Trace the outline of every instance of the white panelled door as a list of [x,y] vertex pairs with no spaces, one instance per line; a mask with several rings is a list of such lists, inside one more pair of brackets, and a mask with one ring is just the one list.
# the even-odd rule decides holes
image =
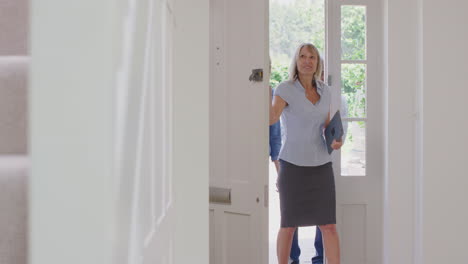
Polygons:
[[140,1],[123,1],[119,7],[123,29],[118,40],[123,44],[118,52],[116,112],[115,134],[115,169],[117,192],[116,222],[114,226],[114,264],[129,264],[152,263],[172,264],[174,260],[174,233],[175,213],[173,201],[172,170],[172,43],[174,27],[174,19],[172,1],[166,0],[146,0]]
[[382,207],[384,170],[383,165],[383,89],[381,56],[382,52],[382,14],[381,1],[369,0],[328,0],[327,9],[328,34],[327,56],[329,74],[333,96],[332,111],[336,111],[340,106],[347,107],[348,115],[342,119],[347,123],[347,136],[346,141],[341,150],[333,154],[337,199],[337,225],[340,236],[343,264],[373,264],[382,262],[383,209]]
[[[216,187],[217,197],[211,197],[209,212],[210,216],[210,264],[267,263],[268,245],[268,195],[267,191],[268,177],[268,82],[268,8],[268,0],[210,0],[210,7],[210,187]],[[253,69],[264,69],[263,81],[248,80]]]

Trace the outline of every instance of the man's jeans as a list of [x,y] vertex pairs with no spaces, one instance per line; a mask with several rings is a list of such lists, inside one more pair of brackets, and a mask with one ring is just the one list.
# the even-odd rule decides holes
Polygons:
[[[320,230],[317,226],[316,229],[316,233],[314,245],[316,251],[316,255],[312,258],[312,264],[323,264],[323,250],[322,235]],[[298,242],[298,230],[297,228],[294,234],[291,248],[290,257],[295,263],[299,263],[299,257],[301,253],[301,251]]]

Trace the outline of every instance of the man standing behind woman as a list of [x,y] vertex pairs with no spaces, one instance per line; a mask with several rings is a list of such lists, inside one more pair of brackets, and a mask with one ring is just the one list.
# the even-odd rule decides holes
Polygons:
[[[278,188],[280,196],[281,227],[278,233],[277,244],[277,254],[279,264],[288,264],[293,235],[297,227],[318,225],[322,232],[326,259],[328,264],[340,264],[340,256],[339,240],[336,228],[336,205],[334,177],[331,161],[323,136],[323,131],[330,121],[330,114],[331,94],[329,88],[320,79],[322,69],[320,55],[316,47],[309,43],[298,46],[292,61],[290,68],[289,80],[281,83],[275,90],[275,94],[270,109],[270,125],[276,123],[282,116],[284,140],[279,156],[280,162],[280,170],[278,180]],[[339,149],[342,145],[341,141],[335,141],[331,144],[333,149]]]

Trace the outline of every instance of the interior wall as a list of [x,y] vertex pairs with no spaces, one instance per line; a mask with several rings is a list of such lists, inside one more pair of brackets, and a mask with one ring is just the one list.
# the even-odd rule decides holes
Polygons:
[[468,179],[464,164],[468,164],[468,143],[463,137],[468,128],[467,118],[463,109],[468,93],[466,82],[468,54],[465,49],[468,45],[468,32],[462,28],[468,23],[466,12],[468,4],[462,1],[452,0],[442,2],[434,0],[385,0],[385,14],[386,86],[387,95],[386,112],[387,135],[386,148],[385,217],[385,248],[384,263],[432,264],[439,263],[466,263],[465,247],[468,231],[464,226],[468,220],[468,212],[464,209]]
[[416,125],[418,121],[416,98],[417,88],[419,84],[418,75],[419,67],[418,52],[419,46],[418,33],[418,4],[416,0],[385,0],[384,5],[384,45],[385,55],[384,72],[385,98],[385,135],[386,141],[384,195],[384,263],[414,264],[414,238],[416,215],[415,183],[416,177]]
[[29,259],[31,264],[56,264],[61,263],[78,264],[82,263],[93,264],[109,263],[111,242],[108,230],[111,204],[109,192],[110,187],[109,182],[112,166],[112,110],[113,87],[109,84],[113,82],[112,52],[114,47],[112,39],[113,29],[110,9],[114,6],[108,1],[83,0],[74,2],[50,0],[32,0],[31,5],[31,64],[29,97],[30,107],[30,143],[31,165],[29,194],[30,200],[30,238]]
[[176,24],[174,55],[174,142],[174,159],[175,197],[177,216],[175,244],[175,264],[196,263],[209,263],[208,218],[208,184],[209,169],[208,165],[209,129],[209,78],[209,0],[176,0],[175,4]]
[[[111,85],[115,80],[115,54],[120,51],[114,23],[122,10],[111,1],[84,0],[72,3],[54,0],[32,1],[32,53],[33,59],[31,77],[31,153],[32,157],[31,190],[31,243],[30,258],[32,264],[79,263],[110,263],[112,239],[110,219],[113,202],[111,192],[113,133],[114,103],[115,88]],[[174,248],[175,256],[169,263],[208,263],[208,113],[209,6],[208,0],[173,0],[176,28],[174,33],[173,134],[174,190],[176,213]]]
[[422,248],[423,256],[422,263],[426,264],[445,263],[467,263],[466,250],[468,231],[465,227],[468,222],[468,211],[466,210],[468,179],[467,167],[468,163],[468,142],[465,135],[468,130],[468,120],[466,109],[468,94],[467,78],[468,74],[468,32],[465,27],[468,23],[468,2],[456,0],[439,1],[435,0],[424,0],[422,8],[423,14],[423,92],[422,96],[424,109],[423,126],[423,168],[422,196],[423,200],[422,211],[423,215],[422,222],[423,241]]

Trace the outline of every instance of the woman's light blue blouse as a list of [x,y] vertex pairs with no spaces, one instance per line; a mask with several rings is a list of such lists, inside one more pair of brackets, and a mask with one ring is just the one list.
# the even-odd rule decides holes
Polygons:
[[299,166],[317,166],[322,165],[331,161],[331,156],[328,154],[323,134],[323,130],[330,110],[331,98],[331,93],[328,86],[317,80],[317,91],[320,96],[320,100],[314,104],[307,99],[305,95],[305,90],[299,81],[286,81],[281,83],[275,90],[275,95],[280,97],[288,103],[281,115],[281,121],[284,129],[283,134],[283,144],[278,158]]

